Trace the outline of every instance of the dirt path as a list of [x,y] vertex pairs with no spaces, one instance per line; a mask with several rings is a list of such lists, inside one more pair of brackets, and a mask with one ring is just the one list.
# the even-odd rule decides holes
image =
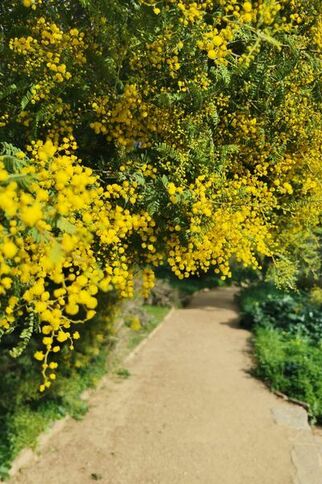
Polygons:
[[317,442],[308,428],[304,411],[277,398],[247,373],[251,361],[247,353],[249,333],[238,328],[236,310],[233,306],[233,289],[221,289],[197,294],[188,309],[176,310],[127,364],[131,378],[117,382],[106,377],[102,386],[92,397],[90,411],[82,422],[69,421],[59,433],[53,436],[36,461],[17,474],[11,483],[36,484],[85,484],[98,480],[105,484],[290,484],[294,482],[301,484],[320,484],[317,467],[321,462],[312,461],[312,454],[317,459]]

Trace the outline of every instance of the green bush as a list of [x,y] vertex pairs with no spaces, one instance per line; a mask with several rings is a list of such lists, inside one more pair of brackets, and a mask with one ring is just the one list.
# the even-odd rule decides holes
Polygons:
[[241,310],[241,326],[252,329],[254,334],[253,340],[255,355],[255,365],[254,373],[270,385],[272,389],[280,391],[288,396],[307,403],[309,407],[309,413],[312,419],[322,422],[322,317],[319,305],[313,303],[308,293],[302,292],[284,292],[265,283],[242,290],[238,298]]
[[313,343],[318,343],[322,338],[322,314],[320,306],[314,303],[308,294],[304,292],[285,292],[267,284],[259,286],[250,286],[241,293],[240,300],[242,317],[241,322],[244,327],[250,328],[255,325],[275,328],[284,331],[288,334],[308,339]]
[[301,337],[281,332],[280,330],[266,327],[259,327],[255,330],[254,343],[257,366],[255,370],[255,374],[270,384],[274,390],[278,390],[291,397],[307,403],[309,406],[309,414],[315,420],[322,423],[322,343],[316,346]]

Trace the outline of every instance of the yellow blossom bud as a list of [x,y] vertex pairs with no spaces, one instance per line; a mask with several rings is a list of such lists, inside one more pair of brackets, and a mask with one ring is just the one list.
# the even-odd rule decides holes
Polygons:
[[42,361],[43,360],[45,356],[43,352],[41,351],[36,351],[34,354],[34,358],[39,361]]
[[67,340],[68,338],[68,334],[62,331],[60,331],[57,336],[57,341],[61,343]]
[[2,251],[5,257],[12,259],[16,254],[18,249],[14,243],[10,241],[8,241],[4,243],[2,247]]

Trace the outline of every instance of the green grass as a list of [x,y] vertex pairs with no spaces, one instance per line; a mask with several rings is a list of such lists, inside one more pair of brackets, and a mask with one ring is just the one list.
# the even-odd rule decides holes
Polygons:
[[7,477],[10,469],[10,464],[17,454],[24,448],[29,447],[34,448],[38,435],[46,429],[51,421],[59,419],[61,415],[50,409],[46,412],[44,407],[38,412],[34,412],[28,407],[17,407],[14,413],[5,417],[0,418],[1,435],[0,448],[0,478],[3,479]]
[[117,376],[118,376],[123,379],[126,379],[130,377],[131,375],[131,374],[128,369],[124,368],[119,368],[116,372]]
[[[33,448],[36,446],[38,436],[50,426],[50,424],[68,415],[76,419],[80,419],[87,411],[88,407],[86,402],[80,398],[83,391],[96,385],[106,372],[106,361],[109,349],[105,346],[96,358],[85,368],[73,373],[71,378],[61,376],[58,380],[54,396],[49,394],[36,401],[22,403],[12,407],[11,411],[7,412],[3,411],[0,417],[0,429],[1,433],[0,450],[0,480],[7,478],[11,463],[21,450],[28,447]],[[36,380],[29,383],[36,385]]]
[[170,309],[169,307],[164,307],[148,305],[144,305],[143,307],[144,309],[150,317],[149,328],[148,326],[147,331],[148,333],[152,331],[165,317],[168,313]]
[[128,343],[128,347],[130,350],[133,349],[154,330],[166,316],[170,309],[169,307],[164,307],[148,305],[144,305],[143,308],[148,315],[149,315],[149,319],[148,323],[144,325],[140,331],[136,332],[132,331],[129,336]]

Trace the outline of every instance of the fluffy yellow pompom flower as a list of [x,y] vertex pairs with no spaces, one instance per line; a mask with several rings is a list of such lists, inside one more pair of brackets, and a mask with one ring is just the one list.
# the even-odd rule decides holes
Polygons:
[[41,208],[39,204],[35,204],[32,206],[26,207],[22,209],[21,214],[21,219],[25,224],[26,225],[31,227],[35,225],[42,217],[42,212]]
[[176,192],[176,185],[175,187],[174,183],[169,183],[167,188],[168,190],[169,195],[174,195]]
[[248,1],[243,4],[243,9],[247,12],[251,12],[252,8],[252,6],[251,2]]
[[138,317],[133,317],[132,321],[131,322],[130,329],[131,327],[132,331],[140,331],[142,328],[141,323]]
[[51,337],[44,337],[42,341],[44,345],[51,345],[53,340],[52,339]]
[[79,306],[76,304],[67,304],[65,308],[67,314],[71,315],[75,315],[77,314],[79,310]]
[[39,159],[43,161],[47,161],[49,158],[53,157],[56,151],[57,151],[57,146],[56,148],[51,140],[48,140],[39,148],[38,153]]
[[17,252],[17,248],[15,244],[13,242],[9,241],[8,241],[4,243],[2,247],[2,251],[5,257],[9,258],[9,259],[14,257],[15,256]]
[[94,310],[89,310],[86,314],[86,318],[87,320],[91,319],[96,315],[96,311]]
[[216,35],[213,39],[213,44],[218,47],[218,46],[222,45],[223,41],[223,39],[220,35]]
[[68,334],[62,331],[60,331],[57,336],[57,341],[61,343],[67,340],[68,338]]
[[216,50],[212,49],[211,48],[208,52],[208,57],[213,60],[217,58],[217,54]]
[[0,166],[0,182],[5,181],[8,179],[8,172]]
[[76,239],[71,236],[68,234],[64,234],[63,237],[62,244],[62,248],[67,252],[68,252],[72,251],[75,247],[76,243]]
[[42,351],[38,351],[34,353],[34,358],[39,361],[42,361],[43,360],[45,356],[43,352]]

